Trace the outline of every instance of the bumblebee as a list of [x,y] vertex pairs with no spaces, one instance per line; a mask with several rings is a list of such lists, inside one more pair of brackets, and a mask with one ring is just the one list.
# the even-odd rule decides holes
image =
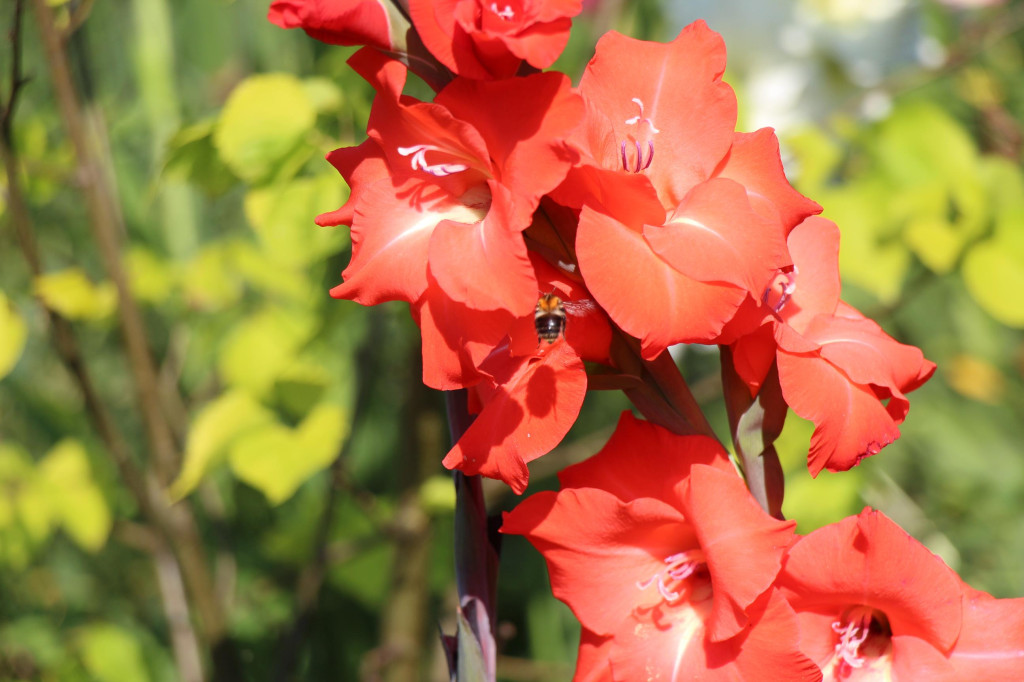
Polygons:
[[545,341],[549,344],[554,343],[565,331],[567,317],[561,299],[553,294],[545,294],[539,299],[535,311],[535,326],[539,341]]

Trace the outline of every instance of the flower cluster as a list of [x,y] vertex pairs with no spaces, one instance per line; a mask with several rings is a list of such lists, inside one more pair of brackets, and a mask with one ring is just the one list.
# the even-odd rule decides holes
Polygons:
[[[578,87],[550,67],[563,48],[580,0],[412,0],[401,5],[369,0],[274,0],[269,19],[329,43],[366,46],[348,62],[376,91],[364,142],[327,156],[352,189],[345,206],[317,218],[320,225],[351,227],[352,259],[331,295],[366,305],[405,300],[422,334],[423,382],[440,390],[466,389],[475,419],[443,461],[450,468],[500,479],[521,495],[528,485],[528,463],[553,449],[574,423],[588,388],[622,387],[649,421],[624,416],[609,445],[591,460],[562,472],[563,491],[533,495],[505,519],[504,532],[524,534],[546,555],[555,593],[572,607],[584,627],[576,679],[850,679],[886,665],[901,679],[923,679],[906,671],[928,670],[927,679],[992,679],[1023,662],[1019,656],[994,663],[986,654],[1021,635],[1021,604],[997,602],[969,590],[943,564],[875,511],[797,539],[792,524],[772,518],[759,507],[699,414],[665,388],[686,383],[663,373],[668,347],[681,343],[720,345],[752,401],[772,387],[787,407],[816,425],[807,457],[810,472],[846,470],[894,440],[910,406],[904,394],[923,384],[935,370],[918,349],[900,344],[839,298],[838,229],[786,181],[774,131],[736,132],[736,95],[722,79],[727,55],[721,37],[699,21],[663,45],[608,32],[599,42]],[[437,91],[431,102],[402,94],[410,71]]]

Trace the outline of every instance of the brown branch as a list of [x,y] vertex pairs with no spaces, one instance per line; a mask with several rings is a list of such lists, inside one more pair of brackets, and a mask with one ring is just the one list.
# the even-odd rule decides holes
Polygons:
[[[168,508],[164,488],[177,469],[177,454],[171,429],[161,409],[158,379],[141,315],[129,288],[126,275],[121,263],[119,236],[122,230],[114,194],[87,131],[86,120],[71,78],[64,46],[54,23],[53,13],[46,0],[34,0],[37,23],[61,115],[79,164],[92,233],[108,276],[113,282],[119,294],[119,323],[140,410],[142,415],[155,472],[136,477],[125,449],[116,444],[112,452],[126,481],[147,517],[157,526],[176,556],[192,599],[200,615],[211,650],[217,679],[240,679],[240,665],[226,632],[226,619],[209,570],[196,523],[190,507],[184,504]],[[100,432],[114,433],[108,420],[97,421]],[[103,406],[94,398],[101,411]]]

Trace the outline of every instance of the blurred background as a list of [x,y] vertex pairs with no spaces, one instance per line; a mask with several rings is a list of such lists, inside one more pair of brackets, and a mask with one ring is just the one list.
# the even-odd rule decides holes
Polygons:
[[[442,396],[420,384],[418,333],[403,304],[367,309],[326,296],[350,256],[347,229],[314,227],[313,216],[340,206],[348,191],[323,154],[362,141],[373,92],[344,65],[352,50],[328,46],[266,22],[267,0],[7,0],[0,8],[0,416],[0,680],[147,682],[218,680],[443,680],[444,663],[437,632],[453,632],[452,482],[440,463],[449,445]],[[590,1],[558,66],[577,80],[599,35],[612,28],[637,37],[665,41],[698,17],[723,34],[729,51],[728,79],[740,97],[740,130],[776,127],[792,181],[842,227],[843,297],[940,365],[935,377],[916,393],[900,440],[849,473],[809,478],[805,463],[810,424],[790,418],[778,447],[787,473],[786,511],[804,533],[870,506],[882,509],[978,588],[1000,597],[1024,596],[1024,181],[1024,3],[959,0]],[[579,630],[569,610],[551,597],[542,560],[520,537],[505,538],[499,584],[500,678],[509,682],[569,680]],[[620,394],[590,394],[578,422],[560,449],[533,463],[530,492],[556,486],[555,471],[598,451],[627,403]],[[714,348],[679,348],[678,359],[716,428],[727,434]],[[501,485],[487,485],[493,511],[514,507],[517,498]]]

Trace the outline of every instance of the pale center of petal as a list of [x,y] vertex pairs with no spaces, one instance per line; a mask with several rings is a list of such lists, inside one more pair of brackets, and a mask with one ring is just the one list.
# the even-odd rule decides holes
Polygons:
[[657,585],[658,592],[667,603],[672,604],[691,593],[693,587],[688,579],[705,566],[706,562],[703,552],[699,549],[695,549],[670,555],[663,560],[665,567],[646,580],[635,583],[638,589],[645,590],[652,585]]
[[[635,151],[635,156],[631,164],[627,150],[627,140],[623,140],[620,144],[621,161],[623,170],[638,173],[649,168],[653,161],[654,153],[653,135],[660,132],[651,119],[644,115],[644,104],[638,97],[630,100],[639,107],[639,114],[625,120],[625,125],[637,128],[635,133],[630,133],[629,138]],[[641,141],[646,140],[646,155]]]
[[442,160],[434,163],[428,163],[426,156],[428,152],[434,152],[446,156],[450,156],[450,152],[434,145],[424,144],[420,144],[408,147],[398,147],[397,152],[404,157],[411,157],[410,162],[413,170],[421,170],[436,177],[442,177],[467,170],[469,166],[463,163]]
[[795,264],[791,269],[779,270],[771,282],[765,289],[762,295],[762,302],[769,307],[777,314],[781,312],[796,290],[796,279],[798,272]]
[[861,676],[854,673],[869,668],[875,669],[887,667],[891,662],[891,632],[886,615],[867,606],[857,606],[850,609],[830,626],[838,637],[834,650],[833,659],[828,667],[831,671],[833,677],[826,675],[826,679],[846,680]]

